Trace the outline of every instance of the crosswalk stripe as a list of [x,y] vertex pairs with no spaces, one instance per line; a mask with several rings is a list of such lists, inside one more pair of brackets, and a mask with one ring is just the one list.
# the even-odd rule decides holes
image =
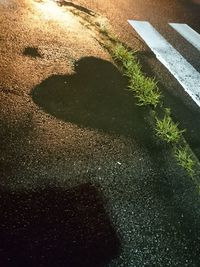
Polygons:
[[154,53],[160,62],[166,67],[182,86],[184,89],[196,103],[200,108],[200,73],[189,63],[186,60],[175,48],[165,40],[160,33],[156,31],[154,27],[147,21],[143,21],[127,20],[130,24],[136,31],[150,48]]
[[170,26],[172,27],[180,34],[189,42],[200,51],[200,34],[195,31],[189,26],[186,24],[173,23],[169,23]]

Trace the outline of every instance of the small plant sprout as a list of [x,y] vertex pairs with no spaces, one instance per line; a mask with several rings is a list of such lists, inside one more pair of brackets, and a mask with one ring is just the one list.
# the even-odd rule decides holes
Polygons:
[[[179,130],[178,123],[173,122],[171,115],[171,110],[163,107],[163,102],[161,101],[162,95],[159,90],[158,85],[155,78],[150,78],[145,76],[142,71],[140,63],[139,63],[134,51],[132,52],[127,49],[122,43],[118,42],[111,51],[114,59],[121,65],[124,75],[128,78],[129,84],[128,89],[134,94],[138,101],[139,106],[151,106],[152,117],[154,120],[155,133],[157,137],[158,137],[165,142],[171,144],[173,149],[175,158],[177,159],[177,163],[185,169],[191,177],[194,177],[194,168],[196,161],[192,158],[192,154],[187,147],[182,148],[178,148],[184,139],[182,135],[185,130]],[[156,107],[159,106],[161,113],[164,113],[164,116],[160,119],[157,114],[158,115]],[[200,185],[199,188],[200,191]]]
[[159,103],[161,98],[161,94],[158,89],[157,84],[154,79],[146,77],[139,71],[136,71],[136,72],[130,80],[129,90],[136,93],[136,96],[138,100],[138,105],[143,106],[151,105],[154,108],[156,108]]
[[182,148],[180,148],[176,149],[175,154],[175,156],[179,165],[183,167],[189,174],[191,176],[195,175],[194,174],[194,169],[195,163],[193,159],[192,160],[192,155],[191,155],[186,147]]
[[135,60],[133,61],[129,60],[131,61],[127,61],[123,62],[123,66],[125,70],[125,76],[126,76],[131,80],[129,81],[133,81],[137,75],[142,75],[141,68],[140,64]]
[[99,29],[102,34],[108,35],[108,30],[105,24],[101,23],[103,24],[100,24],[100,29]]
[[159,91],[157,90],[152,90],[149,88],[146,89],[142,91],[139,91],[136,96],[138,100],[138,105],[141,106],[145,106],[149,105],[153,107],[154,108],[156,108],[159,103],[160,99],[161,96]]
[[115,43],[119,42],[118,38],[115,34],[111,33],[110,32],[109,38],[111,42]]
[[121,61],[124,70],[124,74],[128,77],[130,82],[129,86],[129,90],[135,93],[138,100],[138,105],[143,106],[151,105],[154,109],[157,106],[160,101],[161,95],[161,94],[158,89],[157,84],[155,80],[144,76],[141,70],[140,64],[138,62],[135,57],[133,52],[128,51],[122,44],[118,44],[115,46],[114,53],[114,58],[120,61]]
[[[156,136],[165,142],[171,144],[173,149],[174,155],[177,160],[177,163],[181,166],[193,177],[195,172],[194,169],[196,162],[194,158],[192,158],[192,152],[190,152],[189,147],[180,147],[180,143],[184,140],[183,133],[186,130],[179,130],[178,123],[173,122],[171,115],[171,110],[168,108],[164,108],[163,103],[161,100],[162,96],[155,78],[150,78],[145,76],[141,69],[141,66],[139,62],[135,53],[137,51],[131,51],[116,39],[115,38],[115,42],[111,43],[111,45],[107,47],[111,54],[113,58],[120,66],[124,75],[128,78],[129,84],[128,88],[130,92],[134,93],[134,94],[138,101],[138,106],[150,106],[151,108],[152,119],[153,119],[155,131]],[[160,113],[163,114],[162,118],[158,117]],[[109,33],[106,37],[110,38]],[[159,105],[159,109],[155,108]],[[106,31],[103,28],[102,32]],[[200,191],[200,184],[199,189]]]
[[178,128],[178,124],[173,122],[171,117],[170,114],[166,113],[163,119],[161,120],[156,117],[156,129],[155,127],[156,135],[168,143],[175,143],[179,142],[183,132],[185,132],[185,130],[179,130]]
[[118,43],[113,50],[113,53],[114,59],[121,61],[122,65],[127,64],[125,63],[130,62],[132,61],[134,57],[132,52],[128,51],[129,50],[124,47],[126,46],[124,46],[120,43]]

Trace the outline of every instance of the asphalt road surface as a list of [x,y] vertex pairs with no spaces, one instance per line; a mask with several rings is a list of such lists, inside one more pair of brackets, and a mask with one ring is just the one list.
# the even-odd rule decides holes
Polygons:
[[76,2],[81,3],[89,8],[93,9],[102,13],[106,14],[116,28],[121,29],[121,34],[127,37],[127,41],[132,42],[131,29],[127,27],[127,19],[146,20],[157,26],[159,30],[165,29],[167,22],[174,22],[187,23],[197,31],[200,31],[200,21],[199,17],[200,9],[200,4],[196,1],[184,0],[180,1],[176,0],[164,0],[160,1],[156,0],[128,0],[124,1],[120,0],[115,1],[113,0],[105,1],[101,0],[97,1],[85,0],[80,0]]
[[165,96],[164,103],[168,106],[172,108],[174,119],[180,122],[182,127],[187,129],[185,137],[200,160],[200,141],[199,137],[200,127],[200,109],[191,99],[173,76],[169,72],[156,58],[140,37],[128,23],[127,20],[134,20],[149,21],[170,44],[200,73],[200,52],[196,49],[170,27],[167,23],[182,23],[187,24],[191,27],[198,33],[200,33],[200,5],[199,1],[175,0],[164,0],[160,1],[154,0],[124,0],[95,1],[79,0],[78,2],[86,6],[106,15],[110,20],[116,31],[127,44],[135,49],[138,49],[138,54],[144,66],[144,70],[151,75],[156,76],[159,82]]
[[[127,90],[127,81],[97,41],[98,36],[75,16],[50,1],[18,0],[0,0],[0,174],[0,266],[5,267],[141,267],[145,266],[168,267],[200,267],[200,199],[198,191],[192,180],[176,163],[169,147],[157,142],[154,136],[148,115],[144,110],[137,106],[133,97]],[[135,19],[148,13],[140,1],[133,3],[134,15],[129,5],[122,8],[119,2],[88,1],[87,6],[108,14],[113,23],[117,20],[118,30],[128,42],[143,46],[128,25],[126,19]],[[161,75],[168,77],[148,52],[146,59],[150,60],[147,71],[152,73],[157,68]],[[187,113],[194,108],[186,101]],[[175,3],[171,1],[171,11],[175,15]],[[153,9],[149,3],[149,16],[153,13]],[[188,10],[182,3],[183,9]]]

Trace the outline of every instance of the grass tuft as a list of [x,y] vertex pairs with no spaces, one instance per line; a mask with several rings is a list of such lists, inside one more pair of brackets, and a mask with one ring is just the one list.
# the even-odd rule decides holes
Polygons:
[[125,47],[121,44],[117,44],[113,52],[114,56],[114,58],[121,62],[122,66],[124,70],[124,75],[128,77],[130,82],[129,87],[128,87],[130,91],[135,93],[136,97],[138,100],[138,105],[141,106],[147,106],[149,105],[155,108],[159,104],[161,96],[161,94],[158,89],[155,79],[149,78],[144,76],[141,70],[141,67],[133,52],[131,52]]
[[178,124],[173,122],[173,121],[169,113],[170,112],[166,112],[164,118],[162,119],[161,120],[156,117],[156,128],[155,126],[156,135],[168,143],[177,143],[179,142],[183,132],[185,132],[185,130],[179,130],[178,128]]
[[[152,115],[155,119],[155,130],[156,136],[167,143],[170,143],[175,148],[174,153],[178,164],[186,170],[190,176],[194,177],[194,167],[196,162],[192,159],[192,155],[188,148],[177,148],[182,142],[182,134],[186,130],[179,130],[178,123],[173,122],[170,109],[163,109],[163,104],[161,101],[162,96],[160,92],[155,78],[150,78],[145,76],[141,70],[141,66],[137,59],[134,52],[129,51],[124,45],[118,42],[112,50],[112,55],[114,59],[121,64],[124,75],[128,78],[129,82],[129,90],[134,93],[134,94],[138,100],[138,105],[143,106],[149,106],[154,108],[152,110],[154,115]],[[164,112],[164,117],[161,119],[158,118],[156,114],[156,108],[158,104],[161,109],[161,112]]]
[[184,148],[177,148],[175,152],[175,156],[179,165],[183,167],[189,174],[191,176],[195,175],[194,174],[194,169],[195,163],[193,159],[192,160],[192,156],[186,147],[182,147]]
[[108,36],[109,32],[106,26],[107,25],[101,24],[99,28],[100,33],[101,33]]
[[140,72],[142,71],[137,71],[137,68],[135,73],[130,80],[129,90],[133,92],[135,92],[136,97],[138,100],[138,105],[142,106],[146,106],[149,105],[155,108],[156,108],[159,103],[160,103],[161,95],[157,86],[157,84],[154,79],[146,77]]
[[119,62],[120,60],[123,65],[127,63],[127,62],[131,62],[134,58],[133,53],[128,50],[125,46],[120,43],[119,43],[114,47],[113,51],[113,55],[114,59],[118,60]]

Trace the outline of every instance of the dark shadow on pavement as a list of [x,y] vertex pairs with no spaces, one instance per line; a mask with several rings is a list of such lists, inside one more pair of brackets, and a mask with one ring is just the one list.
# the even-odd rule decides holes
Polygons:
[[144,121],[145,114],[142,109],[135,104],[135,99],[127,89],[127,80],[122,75],[120,71],[111,62],[92,57],[86,57],[78,61],[75,67],[75,74],[71,75],[53,75],[45,80],[33,89],[32,94],[33,101],[40,107],[48,113],[64,121],[74,123],[81,127],[98,129],[107,133],[112,133],[137,138],[142,143],[149,143],[150,137],[150,133],[146,129],[146,124]]
[[109,218],[104,209],[103,202],[100,194],[96,188],[90,184],[84,184],[68,190],[57,188],[32,192],[0,192],[0,266],[5,267],[22,267],[26,266],[43,267],[91,267],[105,266],[112,259],[118,255],[120,248],[120,242],[110,222]]
[[34,47],[26,47],[23,52],[23,55],[26,56],[27,56],[35,58],[40,57],[41,58],[42,57],[40,53],[39,52],[38,48]]
[[73,7],[80,11],[90,15],[93,16],[94,16],[94,12],[91,10],[87,8],[76,4],[68,1],[63,0],[60,0],[56,2],[61,6],[68,6]]

